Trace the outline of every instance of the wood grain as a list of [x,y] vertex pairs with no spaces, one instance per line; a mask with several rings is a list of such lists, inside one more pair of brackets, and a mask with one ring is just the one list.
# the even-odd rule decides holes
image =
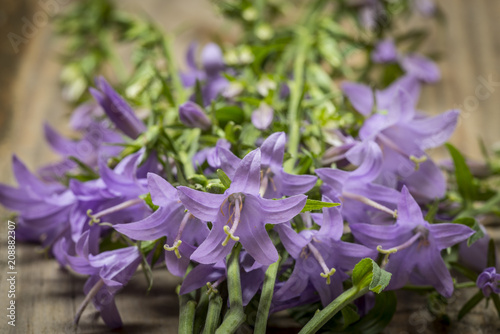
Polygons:
[[[53,36],[50,25],[41,29],[18,54],[13,53],[3,39],[0,54],[0,111],[0,182],[13,184],[10,155],[15,153],[33,170],[42,164],[57,160],[55,156],[43,142],[42,125],[45,121],[60,129],[66,129],[68,110],[61,97],[58,82],[60,66],[55,57],[60,46]],[[433,114],[463,105],[479,85],[478,76],[500,82],[500,2],[493,0],[444,0],[439,2],[447,17],[445,25],[431,28],[433,32],[427,47],[428,51],[439,51],[443,59],[439,63],[444,79],[438,84],[424,88],[421,108]],[[84,314],[77,329],[70,324],[77,306],[83,299],[82,289],[85,279],[73,275],[58,267],[57,263],[41,254],[36,245],[18,245],[17,326],[12,328],[6,324],[3,313],[0,314],[0,333],[103,333],[107,330],[91,305]],[[117,297],[117,304],[125,324],[122,333],[176,333],[178,307],[174,289],[178,281],[162,269],[154,273],[155,285],[148,296],[144,279],[139,272]],[[411,293],[401,293],[397,316],[384,333],[433,333],[446,331],[450,333],[497,333],[500,329],[498,318],[492,308],[487,309],[481,305],[459,323],[455,321],[449,328],[433,318],[427,310],[422,297]],[[124,6],[146,12],[169,31],[180,26],[196,25],[198,29],[185,29],[178,50],[184,50],[190,39],[206,40],[212,31],[224,26],[220,18],[212,13],[208,2],[200,0],[175,1],[144,0],[140,2],[124,1]],[[500,140],[500,86],[494,86],[490,96],[479,102],[477,108],[464,111],[452,142],[472,158],[480,159],[476,138],[481,136],[489,146]],[[11,31],[19,31],[22,15],[29,17],[39,9],[36,1],[2,1],[0,12],[1,37]],[[5,310],[6,304],[6,225],[1,223],[0,231],[0,310]],[[463,291],[449,311],[452,316],[456,316],[458,305],[462,304],[472,292]],[[281,326],[293,325],[281,317],[271,318],[271,323]],[[496,240],[500,240],[500,232],[498,226],[489,228]],[[0,218],[8,214],[0,208]],[[9,23],[2,21],[8,13]]]

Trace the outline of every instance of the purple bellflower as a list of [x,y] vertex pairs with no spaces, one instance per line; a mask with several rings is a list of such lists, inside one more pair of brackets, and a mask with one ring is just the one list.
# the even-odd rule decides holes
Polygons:
[[[342,202],[342,214],[350,223],[373,221],[370,217],[377,218],[378,212],[384,212],[385,219],[391,219],[397,217],[397,213],[394,209],[396,206],[399,196],[399,192],[393,188],[371,183],[378,175],[372,175],[368,172],[364,171],[360,168],[352,172],[329,168],[321,168],[314,171],[323,181],[322,190],[323,194],[331,198],[340,198]],[[371,210],[376,208],[376,211]]]
[[[91,275],[84,286],[84,292],[86,296],[76,312],[75,323],[78,323],[80,317],[89,302],[92,301],[95,307],[99,312],[106,325],[111,328],[118,328],[122,327],[122,321],[115,303],[114,297],[119,290],[125,286],[136,271],[142,259],[139,249],[135,246],[134,246],[103,252],[97,255],[86,253],[86,258],[72,258],[69,263],[75,264],[74,269],[80,269],[81,273]],[[76,246],[80,248],[85,248],[85,243]],[[76,266],[77,260],[75,259],[80,259],[80,267]],[[85,249],[80,249],[80,254],[85,253]]]
[[201,53],[202,70],[200,70],[196,64],[195,55],[197,44],[193,43],[189,47],[187,55],[187,63],[190,70],[181,74],[181,78],[185,87],[191,87],[195,85],[197,81],[203,82],[202,91],[204,105],[209,105],[217,96],[223,92],[228,85],[228,81],[221,73],[225,68],[224,60],[222,51],[218,45],[212,43],[206,44]]
[[133,239],[140,240],[155,240],[166,235],[167,241],[165,259],[168,270],[174,275],[183,277],[190,262],[190,256],[194,251],[196,246],[202,243],[206,238],[209,232],[207,225],[186,211],[184,205],[180,202],[177,190],[169,183],[161,177],[152,173],[148,173],[148,188],[150,192],[153,203],[159,207],[153,214],[138,222],[114,225],[114,228],[119,232]]
[[[367,118],[359,132],[359,137],[362,142],[349,150],[346,154],[347,158],[355,165],[369,164],[366,169],[379,174],[376,182],[398,189],[402,184],[406,185],[419,200],[426,200],[443,197],[446,187],[444,177],[439,168],[425,155],[425,150],[442,145],[452,134],[457,124],[459,111],[451,110],[438,116],[430,117],[423,116],[415,111],[419,89],[419,84],[414,78],[405,76],[394,83],[385,90],[376,92],[376,111],[373,115],[371,110],[375,107],[374,98],[369,87],[353,83],[344,83],[343,90],[353,105],[355,109]],[[369,144],[374,142],[378,145]]]
[[500,294],[500,289],[499,285],[500,281],[500,274],[498,274],[495,267],[489,267],[484,270],[477,278],[476,285],[482,290],[483,294],[486,298],[490,297],[491,293]]
[[72,234],[72,238],[76,242],[82,233],[95,223],[107,222],[113,224],[117,224],[131,222],[140,220],[151,214],[151,210],[139,196],[147,193],[147,179],[136,178],[137,166],[142,155],[141,151],[124,158],[112,171],[102,159],[99,164],[100,178],[92,181],[82,182],[72,179],[70,182],[70,188],[79,202],[72,212],[70,218]]
[[[343,221],[340,208],[323,208],[320,230],[305,230],[297,234],[289,225],[283,224],[276,226],[282,242],[288,252],[296,261],[294,269],[290,277],[285,283],[275,294],[274,298],[278,301],[282,301],[300,296],[310,282],[319,294],[323,306],[327,305],[343,292],[342,282],[349,277],[345,272],[353,269],[355,265],[363,258],[377,256],[375,251],[359,244],[349,243],[341,241],[343,230]],[[322,201],[331,201],[325,196]]]
[[381,253],[390,255],[385,269],[392,274],[391,280],[388,286],[389,289],[399,289],[409,282],[418,285],[432,285],[444,297],[449,298],[453,292],[453,283],[452,278],[441,256],[441,251],[462,241],[474,234],[473,230],[464,225],[450,223],[430,224],[423,219],[422,212],[419,206],[410,194],[407,188],[403,187],[398,205],[398,219],[394,225],[351,224],[350,228],[356,240],[373,249],[377,248]]
[[103,77],[96,78],[96,85],[98,89],[90,88],[90,92],[104,110],[106,114],[116,127],[126,135],[135,140],[139,135],[147,130],[145,125],[135,114],[133,110],[130,106],[109,84]]
[[211,147],[205,148],[196,153],[193,157],[193,163],[195,168],[199,169],[202,164],[206,161],[209,166],[207,174],[214,172],[221,167],[221,161],[219,152],[218,148],[220,147],[228,150],[231,148],[231,144],[226,140],[221,138],[222,139],[218,139],[215,147]]
[[[277,132],[269,136],[262,144],[260,148],[261,154],[261,169],[260,173],[261,177],[260,194],[262,197],[270,199],[296,195],[306,193],[315,185],[317,178],[311,175],[295,175],[289,174],[284,171],[282,166],[286,141],[286,136],[284,132]],[[219,148],[219,154],[221,161],[221,167],[231,179],[236,174],[236,167],[240,164],[240,159],[233,154],[227,149]]]
[[211,128],[212,123],[201,107],[193,102],[189,101],[182,104],[179,108],[179,117],[182,123],[189,127],[194,128],[199,128],[205,131]]
[[372,54],[372,60],[376,63],[398,63],[403,68],[407,75],[412,76],[425,83],[434,83],[440,80],[441,75],[439,69],[434,62],[427,58],[417,54],[409,54],[405,55],[399,54],[392,39],[386,39],[379,42],[376,46]]
[[268,128],[271,124],[274,116],[274,111],[270,106],[265,103],[261,103],[257,109],[252,112],[251,120],[253,125],[258,129],[260,130],[264,130]]
[[46,183],[30,172],[26,166],[14,155],[12,161],[14,175],[18,184],[17,189],[0,183],[0,203],[8,209],[18,213],[18,222],[16,232],[16,236],[21,240],[41,242],[44,247],[51,247],[55,241],[69,229],[68,219],[76,204],[76,199],[72,192],[61,184],[56,182]]
[[65,173],[69,172],[78,166],[74,161],[69,160],[70,155],[75,157],[87,165],[93,168],[97,167],[99,158],[104,159],[118,155],[123,148],[112,144],[122,143],[124,141],[119,134],[105,126],[102,122],[94,122],[88,125],[84,133],[83,138],[77,141],[73,141],[63,137],[47,124],[44,125],[44,132],[46,140],[54,151],[61,155],[64,159],[57,163],[42,167],[38,172],[44,179],[51,180],[59,179],[63,177]]
[[207,238],[196,250],[191,256],[192,260],[205,264],[216,263],[222,260],[231,250],[234,244],[239,241],[247,252],[258,262],[263,265],[270,265],[278,260],[278,254],[265,228],[265,224],[278,224],[288,221],[298,214],[304,206],[306,201],[306,196],[298,195],[284,199],[276,200],[263,199],[259,194],[261,184],[260,180],[261,168],[261,150],[257,149],[246,155],[238,165],[234,174],[231,185],[224,194],[214,194],[201,192],[185,187],[179,187],[179,197],[189,212],[200,220],[212,222],[212,228]]

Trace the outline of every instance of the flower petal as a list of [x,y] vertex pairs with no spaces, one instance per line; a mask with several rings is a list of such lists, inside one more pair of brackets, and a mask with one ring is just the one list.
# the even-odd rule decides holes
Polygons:
[[345,95],[346,95],[353,106],[358,112],[365,116],[369,116],[372,111],[374,103],[374,98],[373,93],[370,87],[365,85],[360,84],[351,82],[345,82],[341,84],[341,88]]
[[148,173],[147,176],[148,184],[148,188],[150,192],[152,201],[156,205],[166,207],[170,206],[174,203],[179,201],[178,193],[175,187],[174,187],[167,181],[158,175],[152,173]]
[[[260,214],[263,219],[265,223],[274,224],[286,222],[290,220],[294,217],[299,214],[306,204],[307,196],[303,195],[298,195],[279,200],[275,200],[265,199],[258,197],[252,197],[258,201],[257,208],[260,207]],[[247,196],[246,201],[252,198]]]
[[260,148],[262,155],[261,161],[262,165],[267,166],[273,166],[281,168],[282,167],[285,148],[286,140],[286,136],[284,132],[277,132],[270,135],[262,144]]
[[240,237],[240,242],[248,253],[258,262],[264,265],[269,265],[279,260],[279,256],[278,253],[268,234],[264,225],[260,222],[254,219],[251,212],[248,211],[249,206],[243,207],[241,221],[235,234]]
[[182,186],[177,188],[178,190],[179,197],[181,201],[191,214],[203,221],[213,221],[217,216],[219,212],[220,207],[222,203],[226,197],[226,195],[216,194],[207,193],[195,190],[187,187]]
[[261,154],[260,149],[256,149],[247,154],[241,161],[237,168],[228,193],[234,193],[241,192],[249,194],[258,194],[260,189]]
[[459,224],[447,223],[440,224],[434,224],[427,226],[435,242],[438,249],[442,250],[446,248],[451,247],[460,242],[465,240],[471,236],[475,233],[472,229],[464,225]]

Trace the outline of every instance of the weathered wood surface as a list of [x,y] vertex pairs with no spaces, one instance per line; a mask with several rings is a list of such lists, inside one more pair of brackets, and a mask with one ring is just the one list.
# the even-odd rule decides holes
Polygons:
[[[500,140],[500,86],[492,86],[487,98],[483,89],[479,104],[475,109],[473,103],[480,77],[498,82],[500,78],[500,2],[493,0],[442,0],[441,4],[447,16],[447,23],[441,28],[433,27],[433,34],[428,49],[441,52],[443,61],[439,62],[444,77],[441,83],[425,88],[421,105],[422,109],[434,114],[462,105],[465,111],[452,142],[473,158],[480,158],[476,139],[480,136],[490,145]],[[32,170],[44,163],[57,159],[42,140],[42,123],[46,121],[60,129],[66,129],[68,110],[61,97],[58,82],[60,67],[56,59],[58,44],[50,30],[50,25],[39,29],[38,33],[15,55],[6,37],[9,32],[21,33],[22,16],[30,17],[40,9],[37,1],[4,1],[0,6],[0,84],[0,182],[13,184],[10,162],[11,153],[16,153]],[[0,226],[0,311],[0,333],[103,333],[107,330],[91,305],[84,314],[78,328],[72,328],[71,321],[78,305],[83,299],[82,289],[86,278],[74,276],[59,268],[55,261],[44,257],[34,245],[18,245],[17,254],[16,328],[9,327],[5,316],[7,307],[6,262],[6,211],[0,211],[3,222]],[[117,304],[125,324],[124,333],[177,333],[177,298],[173,290],[178,281],[163,271],[156,271],[154,288],[149,295],[145,294],[146,284],[140,272],[117,297]],[[398,312],[386,333],[433,333],[447,331],[451,333],[498,333],[500,324],[492,308],[478,307],[460,323],[455,322],[451,327],[444,327],[435,321],[426,309],[421,296],[405,292],[398,306]],[[139,2],[124,1],[124,6],[142,9],[168,29],[176,28],[182,23],[199,26],[183,33],[184,45],[193,38],[202,38],[222,24],[210,11],[210,5],[203,0],[171,1],[148,0]],[[500,240],[500,229],[493,225],[488,227],[496,240]],[[460,305],[471,294],[465,290],[458,298]],[[272,321],[281,324],[292,325],[281,318]],[[456,308],[449,311],[452,316],[457,312]]]

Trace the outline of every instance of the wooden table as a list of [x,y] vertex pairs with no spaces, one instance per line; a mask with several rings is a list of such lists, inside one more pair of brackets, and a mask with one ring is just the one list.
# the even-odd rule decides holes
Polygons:
[[[422,109],[434,114],[462,105],[469,103],[469,112],[463,115],[452,141],[470,157],[480,158],[476,139],[480,136],[490,145],[500,140],[500,86],[493,86],[490,96],[480,101],[474,110],[472,103],[480,77],[500,82],[500,2],[495,0],[441,0],[441,4],[447,16],[447,23],[442,28],[432,27],[433,34],[427,46],[428,50],[441,52],[443,61],[439,62],[443,76],[442,83],[424,88],[421,104]],[[61,98],[58,78],[61,68],[55,57],[60,46],[47,25],[16,54],[5,37],[0,40],[0,182],[13,184],[10,155],[15,152],[32,170],[40,165],[57,159],[43,141],[42,126],[44,121],[69,134],[66,125],[69,111]],[[0,333],[105,333],[106,328],[91,305],[85,312],[77,329],[70,325],[77,307],[83,299],[82,291],[85,278],[72,275],[59,267],[55,261],[45,257],[35,245],[17,244],[17,289],[16,293],[17,319],[15,328],[8,326],[4,314],[0,319]],[[178,300],[173,290],[179,281],[163,270],[154,272],[155,283],[151,292],[146,296],[146,283],[139,272],[117,297],[117,304],[125,324],[124,333],[177,333]],[[124,6],[133,7],[140,6],[167,29],[178,26],[182,21],[196,23],[200,28],[182,33],[187,41],[211,29],[215,30],[222,25],[220,19],[210,15],[210,5],[204,0],[192,0],[180,2],[164,2],[157,0],[142,0],[140,4],[124,0]],[[422,297],[405,292],[398,306],[398,313],[384,333],[437,333],[446,329],[434,320],[424,306]],[[6,36],[8,32],[20,33],[23,15],[28,18],[41,9],[36,0],[14,1],[3,1],[0,10],[0,36]],[[500,323],[492,307],[486,309],[481,305],[470,314],[447,329],[449,333],[497,333],[500,329]],[[3,221],[0,225],[0,311],[7,308],[6,259],[6,211],[0,208],[0,215]],[[488,227],[495,240],[500,240],[500,230],[496,224]],[[270,321],[277,326],[291,325],[279,317]],[[459,302],[453,305],[461,305],[469,294],[466,290],[458,298]],[[457,308],[452,306],[449,313],[456,316]]]

